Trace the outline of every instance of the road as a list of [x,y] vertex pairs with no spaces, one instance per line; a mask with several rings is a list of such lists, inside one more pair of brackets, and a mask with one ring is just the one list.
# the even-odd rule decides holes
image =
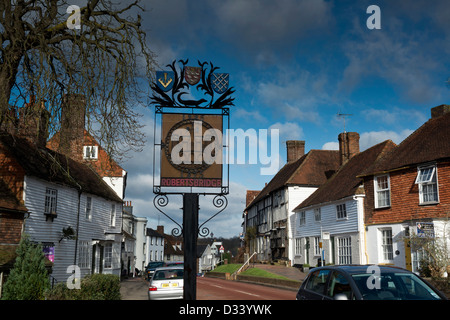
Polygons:
[[[295,300],[295,292],[290,290],[286,290],[265,286],[235,281],[224,280],[213,278],[199,277],[197,280],[197,300]],[[121,282],[121,290],[122,300],[147,300],[148,298],[147,292],[148,288],[148,282],[140,278],[135,278],[133,279],[128,279]]]
[[197,300],[295,300],[296,291],[287,290],[266,286],[235,281],[232,281],[214,278],[208,278],[205,277],[201,278],[197,278]]

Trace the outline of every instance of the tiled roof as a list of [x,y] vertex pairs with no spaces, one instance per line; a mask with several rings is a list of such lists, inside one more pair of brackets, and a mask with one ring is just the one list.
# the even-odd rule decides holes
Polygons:
[[19,163],[25,171],[27,175],[33,176],[51,182],[66,185],[75,188],[81,187],[83,192],[97,195],[110,200],[122,202],[120,198],[103,180],[94,170],[63,155],[46,148],[38,148],[33,144],[22,138],[1,133],[0,136],[0,142],[6,146],[11,154]]
[[385,172],[404,167],[417,164],[424,163],[441,159],[450,158],[450,112],[441,116],[430,119],[402,142],[393,150],[388,154],[361,173],[361,176],[370,175]]
[[301,157],[296,161],[285,164],[280,170],[262,190],[254,200],[247,206],[246,210],[271,193],[285,186],[290,185],[319,186],[326,182],[329,177],[339,168],[339,151],[327,150],[310,150],[309,152]]
[[3,209],[21,212],[27,212],[28,210],[17,198],[13,193],[8,187],[6,183],[1,179],[0,180],[0,211]]
[[395,148],[395,144],[389,139],[354,156],[344,165],[328,180],[304,201],[293,210],[297,210],[318,204],[338,200],[362,192],[359,188],[361,185],[362,179],[357,177],[367,166],[367,165],[372,163],[388,152]]
[[248,206],[257,196],[260,192],[260,190],[247,190],[246,195],[246,206]]

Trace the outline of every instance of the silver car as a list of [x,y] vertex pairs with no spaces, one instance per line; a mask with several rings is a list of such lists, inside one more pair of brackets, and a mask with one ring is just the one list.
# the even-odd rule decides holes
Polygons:
[[184,273],[184,268],[181,264],[181,266],[169,267],[161,267],[156,269],[149,283],[149,287],[148,294],[149,300],[156,300],[179,299],[183,299]]

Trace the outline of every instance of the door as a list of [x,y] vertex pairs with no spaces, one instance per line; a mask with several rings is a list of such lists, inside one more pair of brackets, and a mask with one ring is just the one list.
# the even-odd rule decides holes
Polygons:
[[404,240],[405,254],[405,260],[406,266],[405,268],[410,271],[412,271],[412,267],[411,250],[411,242],[409,238],[405,238]]

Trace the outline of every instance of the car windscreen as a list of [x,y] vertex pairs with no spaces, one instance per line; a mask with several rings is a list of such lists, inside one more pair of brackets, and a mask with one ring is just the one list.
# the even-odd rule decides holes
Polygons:
[[182,269],[174,269],[172,270],[157,270],[154,275],[153,278],[153,280],[162,280],[179,279],[183,279],[184,274],[184,270]]
[[418,277],[414,274],[410,273],[383,273],[378,275],[372,273],[368,274],[357,274],[351,275],[362,295],[363,299],[368,300],[439,300],[441,299],[437,293]]

